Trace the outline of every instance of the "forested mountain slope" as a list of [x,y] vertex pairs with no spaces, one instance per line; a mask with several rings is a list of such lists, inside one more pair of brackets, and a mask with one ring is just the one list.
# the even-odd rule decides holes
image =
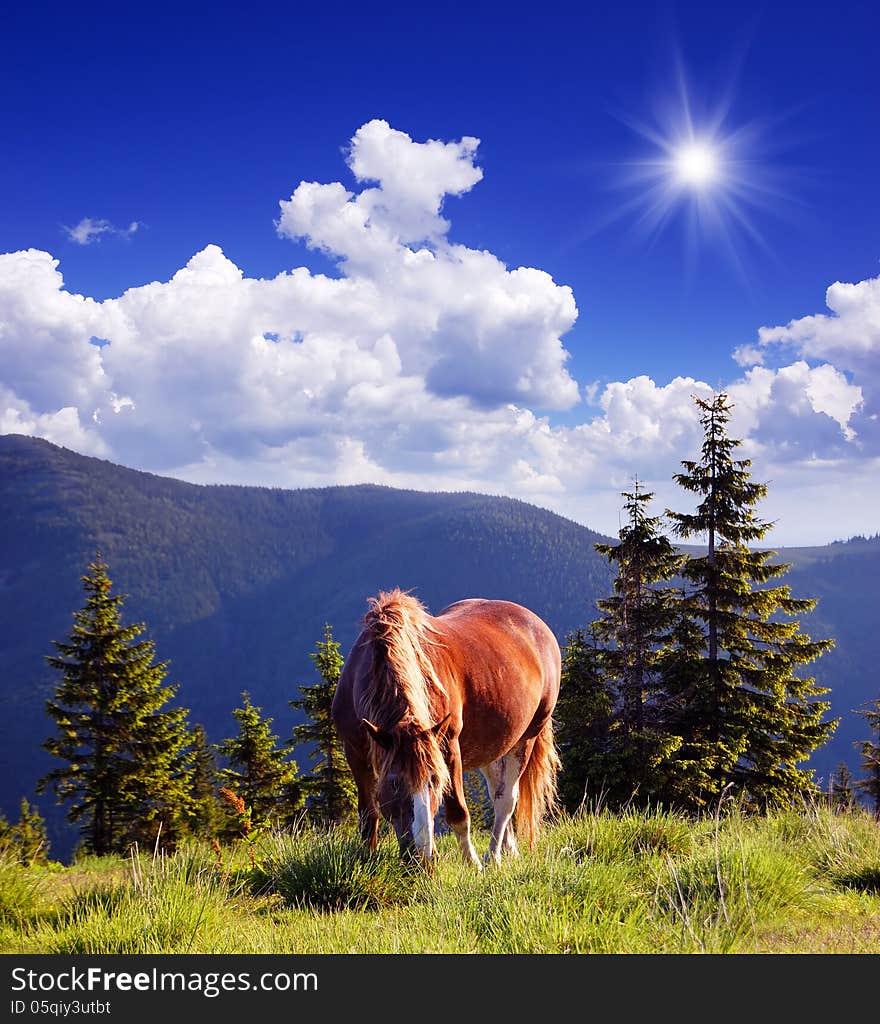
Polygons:
[[[287,702],[316,679],[309,655],[329,621],[345,652],[354,640],[369,596],[396,586],[413,590],[433,611],[466,596],[499,597],[526,604],[544,617],[560,637],[593,615],[594,600],[609,587],[608,567],[592,548],[599,535],[564,518],[519,501],[476,494],[432,494],[370,486],[301,490],[195,485],[127,469],[28,437],[0,436],[0,684],[7,713],[0,720],[0,767],[4,814],[16,817],[19,801],[50,762],[39,746],[52,730],[43,705],[57,681],[43,659],[70,632],[73,612],[84,603],[79,579],[98,548],[108,563],[116,592],[128,595],[123,610],[124,621],[145,621],[160,660],[171,660],[169,681],[180,682],[179,699],[215,741],[235,732],[231,713],[244,689],[275,719],[274,730],[287,740],[295,720]],[[44,817],[53,815],[50,796],[38,800]]]
[[[397,586],[414,591],[433,611],[466,596],[498,597],[524,603],[547,620],[563,644],[568,631],[596,617],[595,600],[610,593],[611,577],[607,563],[593,549],[602,536],[563,517],[520,501],[471,493],[423,493],[369,485],[298,490],[188,484],[85,457],[36,438],[0,435],[0,685],[5,713],[0,718],[1,811],[12,818],[51,760],[39,747],[52,730],[43,705],[57,681],[43,659],[71,631],[73,611],[82,606],[81,575],[98,548],[108,563],[116,592],[126,594],[124,621],[145,621],[160,660],[170,660],[169,681],[180,683],[179,698],[215,742],[236,730],[231,714],[245,688],[274,720],[274,731],[286,741],[296,720],[287,702],[317,678],[309,655],[329,621],[345,653],[353,641],[369,595]],[[794,566],[783,579],[797,597],[819,597],[817,610],[803,619],[802,628],[815,638],[833,636],[838,646],[815,665],[818,679],[831,688],[832,713],[844,720],[829,744],[815,753],[810,764],[825,781],[841,759],[859,772],[853,741],[868,738],[865,722],[853,711],[878,696],[874,627],[880,600],[880,538],[858,539],[817,548],[780,550],[779,559]],[[37,800],[56,844],[62,842],[61,813],[48,795]]]

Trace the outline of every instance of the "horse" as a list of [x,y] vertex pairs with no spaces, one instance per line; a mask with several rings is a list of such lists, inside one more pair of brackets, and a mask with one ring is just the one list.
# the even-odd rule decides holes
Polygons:
[[555,806],[559,755],[554,741],[552,716],[560,688],[561,658],[559,643],[547,624],[529,609],[510,601],[473,598],[457,601],[433,616],[411,593],[396,589],[368,598],[362,628],[345,661],[332,704],[332,716],[356,784],[360,837],[370,850],[376,850],[380,815],[392,824],[401,853],[429,867],[435,855],[434,820],[442,801],[446,822],[458,838],[465,862],[483,867],[471,840],[470,817],[464,793],[463,772],[479,768],[486,780],[495,813],[486,864],[518,852],[517,835],[532,849],[542,822]]

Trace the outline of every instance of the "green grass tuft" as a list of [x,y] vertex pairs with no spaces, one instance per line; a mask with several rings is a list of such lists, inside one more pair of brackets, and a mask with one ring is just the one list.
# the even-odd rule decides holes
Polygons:
[[22,926],[37,916],[42,901],[44,897],[45,886],[41,869],[22,866],[11,851],[0,849],[0,924],[15,924]]
[[306,907],[325,912],[349,909],[370,910],[407,903],[417,896],[425,881],[423,874],[416,866],[405,865],[391,844],[381,844],[375,854],[369,854],[354,835],[304,831],[292,837],[279,837],[275,851],[263,859],[261,867],[254,877],[254,886],[258,893],[276,893],[289,907]]

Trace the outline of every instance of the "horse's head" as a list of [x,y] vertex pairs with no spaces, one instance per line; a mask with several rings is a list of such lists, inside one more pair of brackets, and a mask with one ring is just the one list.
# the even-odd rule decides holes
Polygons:
[[361,720],[373,744],[373,760],[378,776],[377,795],[381,812],[393,826],[402,854],[414,857],[428,863],[434,855],[434,821],[443,793],[449,784],[449,772],[442,751],[442,737],[450,719],[449,715],[427,729],[410,719],[405,719],[390,729],[382,729],[366,719]]

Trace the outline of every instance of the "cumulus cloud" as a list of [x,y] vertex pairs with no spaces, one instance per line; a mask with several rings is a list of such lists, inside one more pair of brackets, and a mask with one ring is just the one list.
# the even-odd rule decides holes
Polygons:
[[737,409],[734,425],[738,432],[757,442],[773,446],[777,457],[783,454],[808,458],[844,454],[847,446],[857,436],[850,424],[854,414],[862,404],[861,388],[849,382],[842,372],[827,364],[811,367],[801,360],[774,371],[760,366],[748,371],[744,379],[733,384],[729,390]]
[[81,220],[72,228],[65,226],[64,230],[69,240],[84,246],[100,240],[102,236],[108,234],[125,237],[131,237],[141,226],[139,222],[133,220],[127,228],[118,228],[108,221],[103,219],[94,219],[86,217]]
[[815,314],[792,320],[786,326],[762,327],[758,333],[760,345],[765,348],[772,346],[789,346],[808,359],[822,359],[839,366],[852,369],[866,364],[880,355],[880,276],[853,284],[836,282],[826,290],[826,304],[832,314]]
[[0,383],[0,434],[21,434],[41,437],[54,443],[89,455],[106,456],[110,454],[108,447],[96,433],[84,428],[79,419],[79,411],[73,406],[63,407],[53,412],[43,413],[35,412],[29,404],[5,386]]
[[47,253],[32,249],[8,254],[0,254],[0,352],[2,356],[3,383],[36,408],[53,411],[65,406],[87,409],[99,400],[107,384],[100,351],[90,343],[91,337],[101,333],[104,317],[102,305],[94,300],[65,291],[57,260]]
[[[520,496],[608,532],[616,532],[620,497],[635,475],[658,494],[658,508],[682,506],[670,480],[683,459],[697,456],[702,435],[693,397],[711,395],[710,385],[683,374],[663,383],[641,375],[626,381],[577,383],[568,372],[564,339],[579,315],[571,289],[536,267],[508,267],[492,253],[452,242],[446,199],[465,195],[482,180],[477,139],[420,142],[376,119],[357,130],[346,155],[351,184],[303,182],[279,205],[278,234],[326,253],[338,266],[335,277],[297,267],[267,279],[249,278],[217,245],[207,245],[172,276],[100,301],[67,291],[55,257],[33,249],[0,256],[0,430],[35,434],[90,454],[196,481],[302,486],[371,482],[426,489],[466,489]],[[803,495],[820,478],[841,480],[840,467],[864,456],[865,424],[873,413],[870,354],[877,344],[876,282],[828,289],[834,317],[814,317],[759,331],[758,343],[738,351],[744,373],[727,387],[736,405],[732,428],[768,475],[789,480],[792,495]],[[106,221],[78,224],[81,245],[102,235]],[[784,350],[796,358],[775,368],[754,357]],[[565,421],[553,419],[559,410],[573,410]]]
[[579,401],[578,386],[564,367],[568,357],[560,338],[573,326],[578,313],[570,287],[557,285],[545,271],[523,267],[510,270],[492,254],[447,242],[449,222],[439,215],[445,196],[463,194],[481,180],[482,172],[474,163],[479,140],[467,137],[458,143],[418,142],[382,121],[372,121],[357,130],[347,160],[357,179],[379,183],[354,194],[340,184],[301,183],[289,199],[281,201],[278,233],[319,249],[339,261],[347,279],[372,290],[387,312],[386,329],[398,345],[404,372],[422,376],[435,394],[442,396],[465,395],[485,407],[515,401],[553,409],[566,409]]
[[424,242],[440,243],[451,225],[439,214],[446,196],[461,196],[483,178],[482,170],[474,164],[479,140],[470,136],[448,144],[433,139],[421,144],[382,120],[373,120],[359,128],[352,140],[346,160],[357,181],[378,183],[353,196],[339,182],[328,185],[302,182],[289,201],[282,201],[278,232],[293,238],[306,237],[310,244],[345,260],[384,258],[398,246]]
[[405,133],[393,129],[383,120],[374,120],[362,126],[353,137],[347,162],[358,182],[377,182],[378,187],[361,191],[357,201],[368,212],[370,223],[387,227],[400,242],[409,243],[441,239],[449,229],[449,222],[439,215],[446,195],[461,196],[483,178],[483,171],[474,164],[479,139],[471,137],[448,143],[432,140],[422,143],[415,142]]
[[760,356],[760,361],[794,355],[800,357],[791,370],[793,376],[804,375],[803,367],[810,366],[811,388],[810,400],[815,410],[826,414],[839,423],[847,440],[864,453],[880,454],[880,276],[855,283],[834,282],[826,291],[825,300],[830,314],[820,313],[793,319],[785,325],[759,328],[757,346],[747,345],[735,353],[741,361],[750,356]]

